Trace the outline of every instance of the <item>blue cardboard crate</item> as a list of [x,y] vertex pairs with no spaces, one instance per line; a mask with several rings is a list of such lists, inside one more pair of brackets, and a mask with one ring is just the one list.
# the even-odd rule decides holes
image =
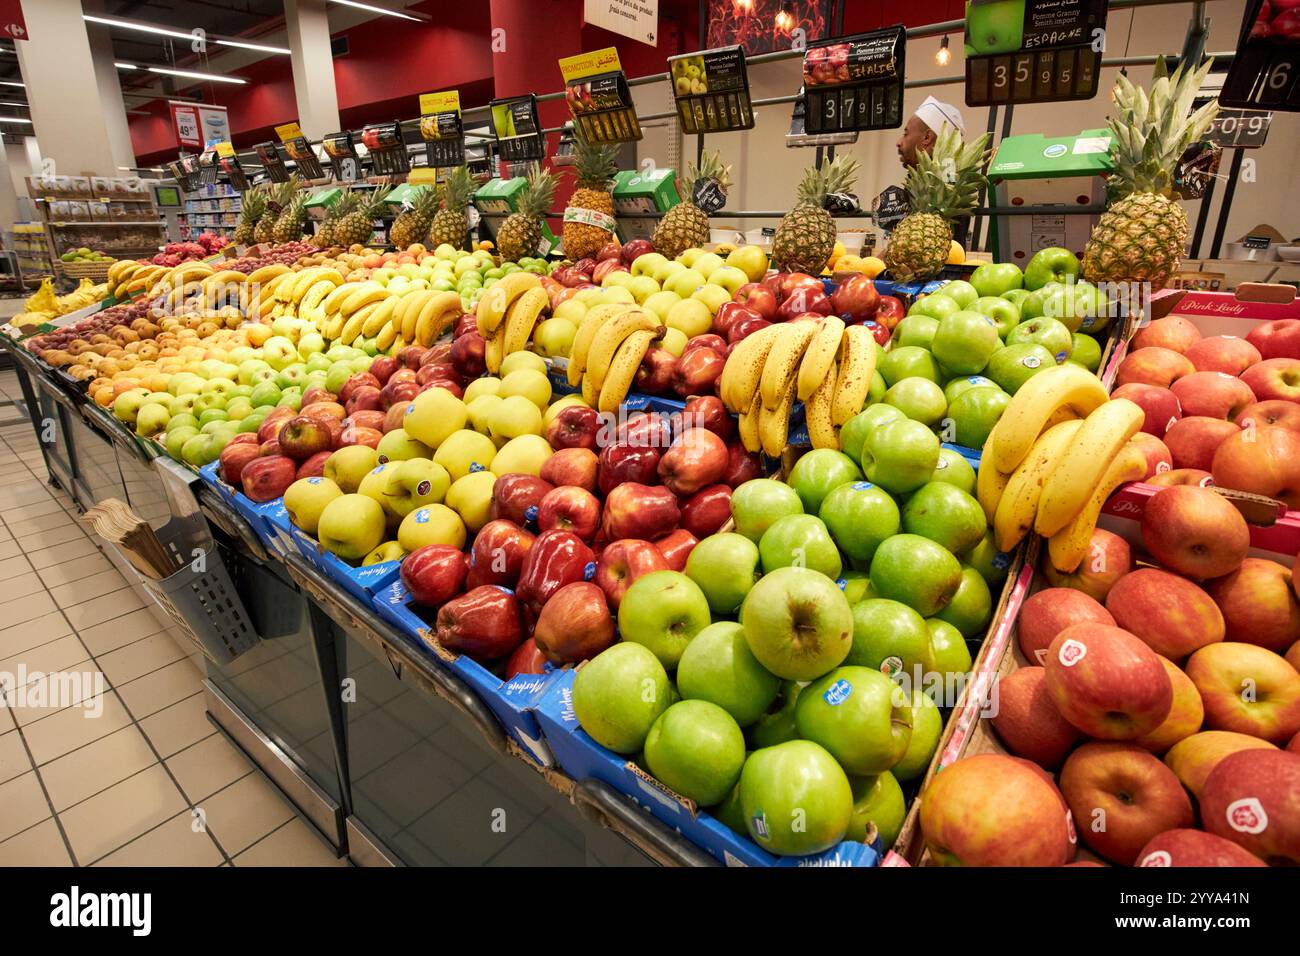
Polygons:
[[738,835],[709,814],[698,809],[639,768],[634,762],[600,746],[580,727],[572,707],[572,689],[575,671],[558,671],[534,709],[547,745],[561,770],[576,781],[593,778],[607,784],[728,866],[792,867],[809,866],[875,867],[880,863],[880,846],[846,841],[822,853],[805,857],[781,857],[768,853],[751,840]]
[[378,615],[408,636],[431,657],[467,683],[500,721],[509,736],[542,767],[555,767],[555,760],[543,738],[533,709],[556,676],[566,672],[552,669],[543,674],[519,674],[506,682],[467,656],[453,653],[431,642],[432,632],[431,622],[422,617],[415,607],[410,594],[399,577],[373,596],[372,603]]
[[214,487],[225,502],[246,520],[264,545],[275,548],[276,530],[272,522],[276,512],[283,512],[283,500],[278,498],[270,502],[260,503],[254,502],[239,491],[228,485],[220,478],[218,472],[219,462],[214,462],[200,469],[200,475],[205,482]]
[[387,586],[399,576],[401,562],[396,560],[355,567],[320,546],[317,540],[292,524],[282,506],[271,518],[279,546],[290,548],[316,569],[338,584],[363,603],[369,604],[375,594]]

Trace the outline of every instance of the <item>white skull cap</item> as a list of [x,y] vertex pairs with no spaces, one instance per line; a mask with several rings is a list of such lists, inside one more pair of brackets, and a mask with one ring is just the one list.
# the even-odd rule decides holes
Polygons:
[[928,127],[937,134],[941,131],[943,124],[951,125],[964,136],[965,130],[960,111],[950,104],[939,101],[934,96],[928,96],[917,109],[914,114]]

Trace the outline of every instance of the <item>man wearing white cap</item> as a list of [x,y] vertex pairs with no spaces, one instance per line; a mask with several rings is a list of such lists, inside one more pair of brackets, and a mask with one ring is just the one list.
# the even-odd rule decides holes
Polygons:
[[916,165],[916,154],[918,149],[928,152],[933,148],[938,134],[944,125],[953,126],[964,138],[965,132],[960,110],[929,95],[909,119],[896,146],[903,166],[910,168]]

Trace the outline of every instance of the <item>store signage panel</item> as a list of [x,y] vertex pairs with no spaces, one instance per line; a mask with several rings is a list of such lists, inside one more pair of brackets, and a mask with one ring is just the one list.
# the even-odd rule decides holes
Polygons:
[[522,96],[491,100],[490,107],[493,130],[501,158],[508,162],[541,161],[544,157],[544,142],[534,93]]
[[288,156],[297,164],[299,173],[308,180],[324,179],[325,174],[315,153],[302,131],[297,121],[274,127]]
[[659,19],[659,0],[584,0],[583,22],[653,46],[657,46],[657,27]]
[[410,171],[409,156],[406,149],[400,123],[395,121],[367,126],[362,130],[361,143],[366,146],[376,175],[399,175]]
[[967,0],[965,42],[966,64],[966,104],[973,107],[1022,103],[1035,103],[1088,99],[1097,95],[1108,0]]
[[903,92],[906,37],[904,26],[898,25],[882,30],[812,45],[804,52],[803,75],[805,98],[805,131],[809,134],[868,131],[899,128],[903,122]]
[[585,142],[604,144],[639,141],[642,136],[626,77],[621,68],[616,48],[610,48],[561,59],[559,63],[565,84],[566,99],[576,128]]
[[752,129],[755,123],[750,96],[745,53],[740,45],[668,58],[669,71],[679,119],[683,131],[689,134],[699,134]]
[[421,116],[420,121],[420,133],[425,142],[427,165],[437,168],[459,166],[465,163],[464,135],[458,91],[453,90],[420,95]]
[[1293,5],[1260,0],[1248,0],[1236,51],[1219,96],[1220,104],[1225,107],[1300,112],[1300,11]]

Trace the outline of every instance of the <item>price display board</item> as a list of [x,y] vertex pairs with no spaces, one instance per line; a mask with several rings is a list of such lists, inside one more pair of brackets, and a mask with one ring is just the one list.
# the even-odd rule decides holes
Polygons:
[[673,57],[668,59],[670,76],[678,115],[683,131],[690,134],[699,134],[753,129],[755,123],[750,95],[745,54],[740,45]]
[[219,169],[218,158],[215,148],[211,148],[200,155],[198,162],[198,173],[200,185],[214,185],[217,181]]
[[426,146],[427,165],[436,168],[458,166],[465,163],[464,135],[458,91],[451,91],[420,95],[421,116],[420,131]]
[[325,174],[315,153],[299,126],[297,122],[274,127],[287,155],[295,162],[302,177],[309,180],[324,179]]
[[886,231],[890,231],[911,212],[910,200],[905,189],[896,185],[885,188],[872,204],[872,218],[879,227]]
[[1240,148],[1249,149],[1262,147],[1265,143],[1273,116],[1272,112],[1255,110],[1221,108],[1214,120],[1209,135],[1210,141],[1223,148]]
[[367,147],[374,171],[378,175],[398,175],[407,173],[411,167],[399,121],[386,123],[376,124],[365,127],[362,132],[361,142]]
[[616,48],[610,48],[560,59],[559,63],[565,84],[566,99],[578,134],[587,142],[605,144],[639,141],[643,136],[635,111],[626,77],[621,68]]
[[236,153],[230,141],[215,144],[214,148],[220,170],[224,173],[234,189],[238,192],[245,192],[248,187],[247,175],[240,164]]
[[493,130],[500,157],[508,162],[541,161],[544,157],[544,140],[538,115],[536,97],[533,93],[522,96],[491,100],[490,107]]
[[899,128],[903,122],[903,87],[906,37],[904,26],[898,26],[808,46],[803,59],[803,79],[805,91],[805,131],[810,134],[866,131]]
[[169,170],[171,174],[185,192],[191,192],[196,191],[199,185],[199,175],[195,156],[183,155],[169,164]]
[[1219,96],[1220,104],[1225,107],[1300,112],[1300,10],[1292,3],[1271,2],[1267,0],[1248,0],[1236,52]]
[[967,0],[965,45],[966,61],[966,104],[973,107],[1020,103],[1027,104],[1092,98],[1097,95],[1108,0]]
[[322,146],[330,164],[335,180],[342,182],[353,182],[360,179],[360,163],[351,132],[343,131],[327,135],[322,140]]
[[264,170],[271,181],[279,183],[288,181],[290,177],[279,150],[274,142],[268,142],[255,145],[254,149]]

